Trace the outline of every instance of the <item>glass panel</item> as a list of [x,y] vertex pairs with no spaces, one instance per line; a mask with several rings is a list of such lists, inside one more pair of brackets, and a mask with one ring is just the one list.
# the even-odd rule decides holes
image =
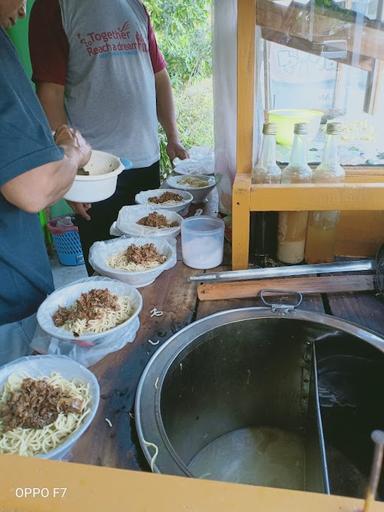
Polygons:
[[384,54],[383,0],[346,0],[339,2],[331,0],[298,0],[294,2],[287,0],[257,0],[257,23],[260,27],[264,45],[263,71],[261,75],[259,100],[263,102],[267,118],[286,126],[288,132],[278,137],[278,160],[287,162],[291,143],[294,122],[307,121],[306,116],[314,126],[310,153],[312,162],[318,162],[324,142],[324,130],[326,122],[331,119],[341,121],[344,126],[341,151],[341,163],[352,165],[384,165],[384,141],[379,128],[384,111],[384,67],[380,59]]

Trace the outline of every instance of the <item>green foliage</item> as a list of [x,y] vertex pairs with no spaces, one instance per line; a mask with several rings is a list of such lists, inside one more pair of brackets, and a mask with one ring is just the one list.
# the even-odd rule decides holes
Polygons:
[[211,29],[211,0],[145,0],[145,4],[150,14],[159,45],[168,65],[168,71],[174,86],[179,87],[198,78],[205,78],[211,76],[212,70]]
[[[206,146],[213,147],[213,104],[212,79],[201,80],[178,91],[175,97],[176,105],[176,109],[178,113],[177,120],[177,124],[183,145],[187,148],[194,146]],[[165,134],[161,128],[160,133],[161,171],[164,179],[172,170],[170,162],[166,153],[166,145],[167,143]]]
[[[177,117],[177,123],[181,141],[186,148],[196,145],[213,146],[213,105],[211,77],[212,72],[211,13],[212,0],[143,0],[150,14],[152,24],[154,28],[159,46],[166,60],[168,72],[172,82],[176,105]],[[166,151],[167,142],[165,134],[161,128],[160,133],[160,162],[162,175],[164,179],[172,170]]]
[[213,146],[213,104],[212,79],[205,79],[187,87],[178,94],[176,100],[176,108],[178,112],[178,125],[179,129],[183,134],[183,141],[188,148],[194,145],[201,146]]

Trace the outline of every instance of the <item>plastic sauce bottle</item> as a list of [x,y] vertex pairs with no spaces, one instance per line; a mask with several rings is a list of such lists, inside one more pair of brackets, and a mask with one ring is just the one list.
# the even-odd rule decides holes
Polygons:
[[[325,211],[323,212],[311,212],[309,216],[307,239],[307,243],[305,253],[305,258],[308,263],[314,263],[333,262],[335,255],[335,249],[337,226],[340,216],[340,211]],[[339,163],[338,150],[339,137],[341,130],[341,123],[328,123],[326,132],[327,134],[325,147],[321,164],[313,171],[312,180],[315,183],[332,183],[343,182],[345,178],[345,172]]]
[[[273,258],[276,256],[277,242],[277,234],[278,216],[277,212],[253,212],[251,216],[251,245],[255,250],[255,263],[259,265],[265,266],[268,258]],[[260,157],[253,170],[252,175],[252,183],[257,184],[267,184],[280,183],[281,177],[281,171],[276,162],[276,142],[275,138],[277,129],[275,124],[266,122],[263,126],[263,137]]]
[[[296,264],[302,262],[304,258],[304,254],[308,219],[308,212],[296,211],[298,212],[282,212],[279,214],[278,235],[278,250],[277,257],[281,262],[289,264]],[[310,183],[312,179],[312,172],[307,162],[308,140],[307,123],[297,123],[294,128],[294,136],[289,165],[283,170],[281,182],[286,184],[303,183]]]

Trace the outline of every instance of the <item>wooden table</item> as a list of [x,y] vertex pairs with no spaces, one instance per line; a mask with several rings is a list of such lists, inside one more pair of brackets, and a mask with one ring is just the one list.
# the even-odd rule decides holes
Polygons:
[[[242,299],[202,302],[197,299],[196,283],[189,283],[187,279],[190,275],[200,273],[185,266],[180,260],[180,255],[176,267],[163,273],[154,284],[141,290],[144,300],[144,304],[140,319],[141,326],[134,342],[121,350],[106,357],[92,368],[99,380],[101,388],[101,400],[98,413],[91,427],[78,443],[72,453],[70,460],[87,464],[120,468],[149,470],[140,448],[136,434],[133,412],[136,388],[141,375],[150,358],[161,345],[172,335],[195,320],[222,310],[252,306],[260,306],[259,299]],[[312,311],[328,313],[359,324],[384,335],[384,304],[371,293],[361,294],[338,294],[318,296],[306,296],[300,308]],[[163,312],[163,316],[151,318],[150,311],[154,307]],[[154,347],[147,340],[160,343]],[[112,427],[107,423],[106,418],[111,421]]]

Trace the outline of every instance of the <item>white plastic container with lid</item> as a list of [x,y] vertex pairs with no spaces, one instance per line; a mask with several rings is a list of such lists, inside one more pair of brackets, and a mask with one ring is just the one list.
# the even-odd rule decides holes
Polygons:
[[224,233],[224,223],[222,219],[206,216],[195,216],[183,220],[181,228],[181,240],[183,261],[187,266],[197,269],[210,269],[218,266],[222,263],[223,257]]

